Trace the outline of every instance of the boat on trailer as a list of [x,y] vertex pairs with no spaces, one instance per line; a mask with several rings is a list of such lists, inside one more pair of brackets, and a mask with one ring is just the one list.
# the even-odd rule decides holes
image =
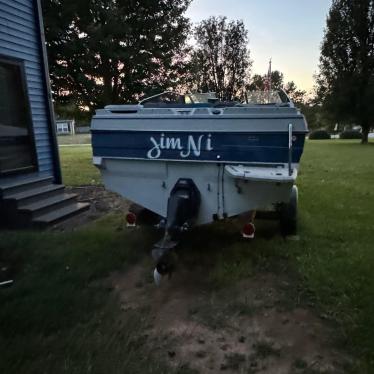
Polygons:
[[[111,105],[96,111],[91,126],[94,164],[99,168],[105,187],[160,216],[159,227],[164,230],[163,239],[153,248],[153,255],[156,260],[155,278],[170,272],[169,256],[172,249],[176,246],[180,233],[195,225],[200,225],[250,212],[242,231],[244,237],[253,238],[255,231],[254,220],[255,212],[270,212],[279,217],[282,231],[286,236],[296,234],[297,212],[297,188],[295,184],[306,135],[308,131],[306,119],[282,90],[276,93],[265,92],[257,95],[256,102],[238,103],[222,103],[211,94],[174,95],[168,92],[144,100],[137,105]],[[136,216],[131,212],[127,217],[129,224],[135,224]]]

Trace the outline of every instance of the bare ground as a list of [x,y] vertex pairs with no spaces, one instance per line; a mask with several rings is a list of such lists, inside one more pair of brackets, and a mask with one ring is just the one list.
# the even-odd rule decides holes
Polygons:
[[349,358],[336,350],[332,341],[334,334],[333,328],[329,326],[308,307],[293,304],[288,301],[293,287],[287,278],[269,273],[261,273],[236,285],[220,291],[213,291],[204,281],[204,273],[183,270],[174,275],[171,280],[165,280],[159,289],[154,286],[149,271],[149,264],[144,263],[135,267],[125,274],[115,273],[111,278],[111,282],[119,296],[124,313],[130,309],[139,311],[150,310],[150,322],[147,332],[149,349],[167,361],[174,368],[187,368],[197,373],[215,373],[219,372],[232,373],[343,373],[349,362]]

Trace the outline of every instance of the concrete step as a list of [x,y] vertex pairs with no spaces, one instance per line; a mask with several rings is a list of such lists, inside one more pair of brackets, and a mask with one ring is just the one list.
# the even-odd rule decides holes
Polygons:
[[6,198],[7,196],[29,190],[29,189],[33,189],[47,185],[53,183],[53,177],[49,176],[30,175],[25,177],[19,178],[15,178],[7,179],[0,181],[0,197]]
[[18,213],[26,215],[31,218],[35,218],[39,216],[50,212],[54,210],[70,204],[72,202],[74,202],[77,196],[76,194],[59,193],[59,194],[26,204],[24,204],[18,209]]
[[6,203],[10,203],[17,206],[19,209],[26,205],[40,200],[49,197],[55,196],[63,191],[65,187],[63,185],[55,184],[47,184],[47,185],[39,187],[27,189],[28,190],[9,194],[2,200]]
[[90,204],[86,203],[78,203],[74,202],[65,206],[47,213],[39,216],[32,220],[32,226],[39,228],[44,228],[53,224],[55,224],[67,218],[78,214],[84,211],[89,209]]

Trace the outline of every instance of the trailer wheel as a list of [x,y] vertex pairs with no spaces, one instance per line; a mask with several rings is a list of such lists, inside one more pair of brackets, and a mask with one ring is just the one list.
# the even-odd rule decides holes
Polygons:
[[283,204],[280,209],[280,225],[281,231],[283,236],[291,236],[297,234],[297,220],[298,198],[298,188],[294,185],[291,191],[290,199],[288,203]]

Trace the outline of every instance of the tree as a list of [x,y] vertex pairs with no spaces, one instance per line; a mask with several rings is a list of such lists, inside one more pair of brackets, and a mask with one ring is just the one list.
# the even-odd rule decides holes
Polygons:
[[[282,72],[276,70],[271,72],[271,86],[272,90],[279,90],[283,89],[296,105],[300,106],[306,102],[306,91],[298,89],[295,83],[291,81],[284,85],[284,76]],[[250,91],[254,91],[259,90],[261,91],[266,89],[266,82],[268,77],[266,74],[264,75],[255,74],[252,78],[250,83],[247,88]]]
[[136,101],[144,95],[162,91],[179,83],[179,78],[183,65],[186,42],[190,25],[189,21],[184,15],[191,0],[150,0],[144,1],[123,0],[43,0],[47,46],[49,57],[52,88],[56,102],[92,109],[108,104]]
[[222,100],[233,100],[238,97],[243,95],[243,91],[248,75],[251,64],[248,47],[248,33],[242,21],[227,21],[226,17],[211,17],[196,26],[194,33],[196,45],[192,53],[190,68],[191,71],[189,83],[190,89],[200,91],[211,91],[216,92],[218,98]]
[[306,102],[306,91],[298,89],[296,85],[293,81],[289,81],[284,87],[284,90],[294,103],[298,106],[304,105]]
[[362,130],[362,143],[368,143],[368,136],[374,113],[372,102],[374,95],[374,0],[334,0],[328,15],[324,38],[321,49],[320,64],[320,71],[317,79],[318,87],[318,94],[325,111],[337,122],[349,123],[361,126]]
[[[268,77],[268,75],[267,74],[263,75],[255,74],[252,78],[250,83],[248,87],[248,90],[253,91],[259,90],[260,91],[265,90],[266,86],[266,81]],[[283,88],[284,82],[284,74],[277,70],[275,70],[271,72],[271,84],[272,90],[279,90]]]

